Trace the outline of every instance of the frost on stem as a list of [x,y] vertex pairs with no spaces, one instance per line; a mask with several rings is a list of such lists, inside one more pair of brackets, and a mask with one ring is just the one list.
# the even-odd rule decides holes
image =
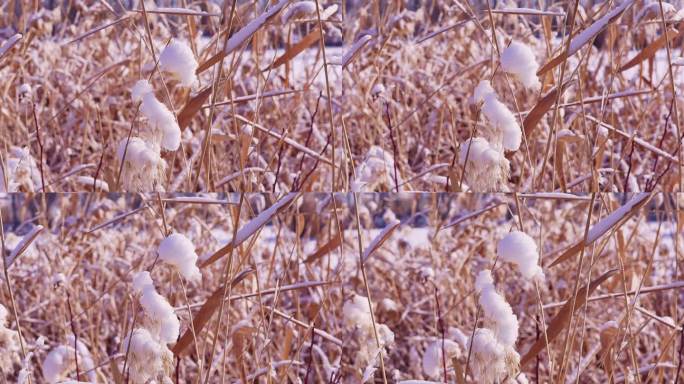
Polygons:
[[141,102],[140,112],[148,119],[152,128],[152,137],[161,139],[154,140],[155,143],[159,142],[162,148],[171,151],[175,151],[180,146],[181,131],[173,113],[162,103],[156,97],[150,84],[147,80],[139,80],[134,86],[131,91],[132,97],[135,102]]
[[505,181],[507,180],[510,169],[510,164],[501,151],[491,145],[485,138],[480,137],[476,137],[467,141],[460,146],[459,160],[459,164],[464,166],[465,177],[468,184],[475,192],[500,191],[505,189]]
[[143,328],[138,328],[133,331],[131,335],[124,340],[124,347],[129,355],[130,377],[133,384],[139,384],[147,383],[151,381],[157,381],[164,384],[173,382],[169,377],[173,371],[173,355],[166,345],[158,343],[153,337],[150,332]]
[[17,331],[6,328],[8,313],[7,309],[0,303],[0,365],[5,371],[13,372],[15,368],[20,362],[20,344],[19,335]]
[[538,265],[539,255],[536,244],[533,238],[523,232],[515,231],[507,234],[504,238],[500,240],[497,246],[497,253],[502,260],[516,264],[525,279],[532,280],[543,281],[545,277],[542,268]]
[[163,49],[159,57],[160,68],[164,71],[169,72],[178,78],[184,87],[192,87],[196,85],[198,81],[197,77],[195,73],[198,67],[198,63],[193,54],[192,50],[186,43],[176,40],[174,40]]
[[33,192],[42,187],[41,183],[40,170],[35,159],[31,155],[27,147],[22,148],[18,147],[11,147],[9,151],[9,155],[5,160],[4,169],[0,165],[0,192],[18,192],[22,191],[29,192]]
[[120,162],[125,158],[122,171],[122,182],[124,190],[135,191],[150,191],[162,189],[161,184],[166,167],[166,162],[161,158],[158,147],[156,149],[152,147],[142,139],[137,137],[131,137],[129,141],[127,138],[120,140],[117,150],[117,156]]
[[540,89],[541,84],[536,74],[540,66],[536,61],[533,50],[526,44],[519,42],[512,42],[509,46],[504,49],[500,59],[502,68],[505,72],[515,74],[522,84],[527,88],[536,91]]
[[496,291],[490,270],[483,270],[478,275],[475,282],[475,288],[479,296],[479,303],[483,310],[485,324],[489,328],[481,328],[477,330],[471,342],[474,356],[474,365],[482,381],[489,383],[500,380],[506,375],[513,375],[518,369],[520,356],[515,350],[515,344],[518,337],[519,324],[516,316],[513,312],[511,307],[501,295]]
[[281,17],[281,23],[284,24],[288,23],[290,20],[302,18],[308,16],[315,15],[316,11],[316,4],[312,1],[300,1],[294,3],[288,7]]
[[371,313],[371,309],[367,298],[359,295],[355,295],[352,299],[344,304],[343,311],[345,322],[348,326],[353,327],[358,345],[354,362],[354,366],[359,372],[363,370],[361,382],[365,382],[371,378],[379,362],[379,356],[382,352],[384,358],[387,354],[386,348],[394,342],[394,334],[386,325],[377,323],[375,325],[377,332],[380,348],[378,348],[375,338]]
[[201,277],[201,273],[196,264],[198,256],[195,252],[194,246],[190,240],[182,234],[174,233],[165,238],[160,244],[158,250],[160,259],[174,266],[185,279],[192,281],[196,281]]
[[140,303],[145,313],[145,318],[144,325],[156,339],[165,344],[176,342],[179,335],[180,323],[174,312],[173,308],[166,299],[157,292],[151,279],[149,272],[143,271],[135,275],[133,281],[133,287],[136,293],[140,294]]
[[495,92],[488,80],[482,80],[474,90],[472,101],[475,105],[482,103],[482,112],[492,125],[486,136],[489,142],[497,146],[502,145],[504,150],[515,151],[520,147],[522,136],[522,132],[513,113],[502,103],[498,100]]

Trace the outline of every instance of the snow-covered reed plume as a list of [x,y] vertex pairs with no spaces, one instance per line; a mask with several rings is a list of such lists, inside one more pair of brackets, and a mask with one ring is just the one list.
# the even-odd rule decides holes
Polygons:
[[518,149],[521,143],[522,136],[522,132],[513,113],[504,104],[499,101],[495,92],[488,80],[482,80],[474,90],[472,101],[476,104],[482,103],[482,111],[486,118],[492,125],[493,130],[488,137],[489,141],[496,144],[501,143],[505,150],[514,151]]
[[477,192],[498,191],[505,190],[505,181],[507,180],[510,169],[510,164],[501,151],[494,147],[484,137],[476,137],[472,139],[469,139],[461,145],[459,155],[459,164],[464,166],[465,178],[466,182],[473,190]]
[[138,273],[134,276],[132,284],[134,289],[140,296],[140,303],[145,313],[145,326],[154,337],[162,343],[175,343],[179,335],[180,323],[174,312],[173,308],[166,299],[157,292],[148,271],[143,271]]
[[478,381],[487,384],[497,382],[506,374],[507,370],[505,355],[505,351],[502,344],[498,342],[492,330],[485,328],[477,328],[475,331],[469,346],[472,352],[472,356],[471,361],[473,365],[474,372],[477,372]]
[[135,102],[142,102],[140,109],[143,115],[147,117],[152,127],[152,133],[154,137],[161,136],[160,144],[162,148],[171,151],[175,151],[180,146],[181,131],[174,115],[166,106],[157,99],[150,83],[146,80],[139,80],[131,90],[132,98]]
[[170,376],[173,370],[173,355],[166,345],[160,343],[144,328],[138,328],[133,331],[131,335],[124,340],[124,345],[125,351],[129,354],[130,372],[130,378],[133,383],[138,383],[142,384],[154,381],[165,384],[172,383]]
[[198,67],[198,63],[191,49],[186,43],[176,40],[174,40],[163,49],[159,57],[159,63],[160,67],[163,71],[170,72],[180,80],[182,86],[187,87],[192,87],[196,85],[198,81],[196,71]]
[[500,240],[497,246],[497,253],[502,260],[516,264],[524,278],[530,280],[534,279],[540,281],[544,281],[544,273],[542,269],[538,264],[539,258],[539,253],[534,239],[525,233],[520,231],[514,231],[507,234],[504,238]]
[[520,81],[526,88],[537,91],[542,86],[536,73],[540,67],[535,58],[534,53],[528,45],[520,42],[514,41],[507,47],[503,51],[500,58],[502,68],[505,72],[515,74]]
[[40,170],[35,159],[31,155],[27,147],[23,148],[17,147],[11,147],[9,151],[9,156],[5,158],[4,170],[0,166],[0,192],[16,192],[20,191],[33,192],[41,188],[41,183]]
[[518,336],[518,329],[519,327],[517,317],[513,312],[511,306],[506,302],[505,298],[496,291],[493,281],[493,278],[490,270],[483,270],[478,275],[475,282],[475,288],[479,295],[479,303],[483,310],[484,317],[492,323],[494,332],[497,339],[505,345],[512,347],[514,346]]
[[117,157],[119,161],[123,161],[125,156],[125,160],[122,171],[122,182],[124,189],[131,191],[152,191],[161,189],[161,183],[166,167],[166,162],[161,158],[158,147],[156,149],[142,139],[137,137],[131,137],[129,141],[126,137],[120,141],[117,150]]
[[374,332],[370,305],[367,298],[358,295],[354,295],[351,300],[346,302],[343,307],[343,313],[346,324],[354,328],[358,345],[354,362],[356,368],[363,371],[362,378],[362,382],[365,382],[371,378],[379,362],[380,354],[386,357],[387,353],[386,348],[394,342],[394,334],[386,325],[376,323],[375,326],[380,344],[380,348],[377,347]]
[[515,350],[515,344],[518,337],[519,327],[518,320],[512,309],[503,296],[498,293],[495,288],[492,275],[490,270],[483,270],[478,275],[475,282],[475,289],[479,296],[479,303],[482,308],[486,327],[477,330],[471,342],[474,357],[473,362],[480,379],[484,382],[491,383],[501,379],[506,375],[513,375],[518,369],[520,356]]
[[315,15],[316,11],[316,4],[312,1],[299,1],[290,5],[281,16],[281,23],[284,24],[288,23],[290,20],[297,19],[309,16]]
[[191,241],[181,233],[173,233],[164,239],[160,244],[158,250],[159,258],[164,261],[174,266],[183,277],[188,280],[195,281],[201,278],[201,273],[196,264],[198,256],[195,252],[195,248]]

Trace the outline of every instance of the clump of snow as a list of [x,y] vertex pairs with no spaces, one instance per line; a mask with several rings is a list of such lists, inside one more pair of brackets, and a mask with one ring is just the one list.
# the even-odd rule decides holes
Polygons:
[[142,101],[140,109],[143,115],[147,117],[152,126],[155,133],[161,135],[161,139],[160,143],[162,148],[171,151],[178,149],[181,137],[181,131],[174,115],[163,103],[159,102],[156,97],[151,86],[147,80],[139,80],[132,89],[132,98],[136,101]]
[[372,87],[371,91],[371,95],[374,97],[377,97],[385,93],[386,90],[384,85],[381,83],[377,83]]
[[520,231],[514,231],[507,234],[504,238],[500,240],[497,246],[497,253],[502,260],[516,264],[524,278],[529,279],[535,279],[539,281],[544,281],[544,273],[542,269],[538,264],[539,258],[539,254],[534,239],[525,233]]
[[78,355],[78,359],[79,369],[83,371],[91,383],[96,383],[96,378],[95,365],[93,357],[88,347],[79,339],[77,340],[72,334],[67,336],[68,345],[71,350],[73,356],[74,346]]
[[22,83],[17,89],[17,94],[20,95],[24,95],[31,94],[32,92],[32,87],[27,83]]
[[483,315],[487,328],[480,328],[473,337],[472,346],[476,371],[479,371],[480,379],[487,383],[495,382],[505,376],[514,374],[518,369],[520,356],[515,350],[515,344],[518,337],[519,325],[517,317],[503,296],[496,291],[492,275],[490,270],[483,270],[478,275],[475,282],[475,288],[479,296],[479,303],[483,310]]
[[346,302],[343,307],[344,318],[348,325],[364,327],[370,325],[372,321],[371,314],[371,310],[369,304],[368,299],[359,295],[354,295],[351,300]]
[[196,74],[198,63],[193,54],[192,50],[186,43],[176,40],[174,40],[163,49],[159,57],[159,63],[162,70],[173,74],[180,79],[182,85],[186,87],[192,87],[196,85],[198,81]]
[[497,143],[501,142],[504,149],[514,151],[518,149],[521,143],[522,136],[522,132],[518,123],[514,115],[504,104],[499,101],[495,92],[488,80],[482,80],[475,89],[473,94],[472,101],[475,104],[483,103],[482,107],[482,111],[488,121],[492,124],[493,132],[490,133],[489,141]]
[[150,93],[154,93],[154,90],[150,83],[146,80],[138,80],[134,85],[131,90],[131,94],[133,101],[138,102],[142,101],[144,96]]
[[175,343],[179,335],[180,323],[174,312],[173,308],[166,299],[157,292],[148,271],[143,271],[136,274],[133,279],[133,288],[140,295],[140,303],[146,315],[146,327],[160,342],[167,343]]
[[[124,151],[126,161],[129,162],[136,167],[153,167],[162,161],[159,154],[157,153],[144,142],[141,138],[135,137],[131,137],[130,140],[124,139],[120,141],[117,151],[117,155],[120,160],[124,160]],[[128,142],[128,147],[125,146]]]
[[533,50],[527,45],[520,42],[514,41],[507,47],[503,51],[500,58],[502,69],[506,72],[515,74],[520,81],[525,87],[536,91],[540,89],[541,84],[536,74],[540,66],[536,61]]
[[481,80],[478,84],[474,90],[472,98],[471,103],[475,104],[479,104],[484,102],[486,96],[491,95],[496,93],[492,86],[490,82],[486,80]]
[[502,103],[497,99],[495,94],[490,94],[485,97],[485,101],[482,110],[484,114],[491,123],[501,131],[503,140],[503,145],[504,149],[513,151],[517,150],[520,146],[522,138],[522,132],[512,112]]
[[194,246],[190,240],[182,234],[174,233],[165,238],[160,244],[158,250],[160,259],[176,267],[181,275],[188,280],[195,281],[201,278],[201,273],[196,264],[198,256],[195,252]]
[[281,23],[284,24],[288,23],[290,20],[302,18],[308,16],[315,15],[316,11],[316,4],[312,1],[300,1],[294,3],[287,7],[285,11],[281,17]]
[[471,162],[484,166],[493,165],[497,165],[504,159],[503,155],[494,148],[490,146],[489,142],[485,139],[481,137],[476,137],[471,140],[469,140],[461,146],[459,157],[459,162],[463,165],[466,161],[466,159]]
[[483,270],[478,275],[476,279],[475,286],[476,290],[479,294],[479,303],[483,309],[485,318],[490,320],[494,325],[494,329],[497,339],[507,346],[514,346],[518,336],[518,329],[519,327],[517,317],[513,312],[511,307],[506,301],[504,297],[497,292],[493,283],[493,278],[490,270]]

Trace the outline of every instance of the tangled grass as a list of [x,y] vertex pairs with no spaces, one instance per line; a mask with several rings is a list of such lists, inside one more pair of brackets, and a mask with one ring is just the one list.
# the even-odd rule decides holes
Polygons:
[[[496,290],[508,301],[520,325],[515,350],[521,355],[519,370],[532,382],[565,382],[671,382],[681,370],[682,279],[682,202],[664,194],[645,195],[641,203],[625,211],[628,197],[617,194],[586,195],[360,194],[299,194],[278,205],[271,194],[184,196],[175,195],[57,194],[45,197],[13,194],[2,198],[6,271],[0,297],[8,312],[8,330],[21,331],[25,353],[32,353],[22,366],[22,350],[4,351],[2,356],[14,356],[14,365],[3,365],[4,380],[13,381],[23,365],[37,382],[43,382],[39,367],[49,350],[76,340],[86,345],[94,363],[91,372],[71,365],[62,378],[84,379],[94,371],[98,382],[125,382],[131,365],[124,342],[144,318],[131,282],[138,271],[148,270],[158,293],[170,302],[181,323],[179,341],[168,345],[174,356],[167,375],[174,381],[201,381],[318,382],[395,382],[410,380],[484,381],[476,369],[478,358],[465,342],[483,321],[474,284],[479,271],[492,268]],[[497,258],[496,244],[511,230],[525,230],[538,244],[545,281],[523,279],[517,269]],[[195,246],[203,279],[186,282],[175,268],[157,259],[157,247],[169,232],[183,233]],[[438,370],[424,370],[422,361],[433,343],[450,343],[448,359],[438,359]],[[32,240],[23,252],[10,254],[23,234]],[[372,309],[368,331],[363,331],[364,304]],[[379,349],[372,327],[378,330]],[[443,349],[432,347],[432,356]],[[36,224],[45,228],[35,234]]]

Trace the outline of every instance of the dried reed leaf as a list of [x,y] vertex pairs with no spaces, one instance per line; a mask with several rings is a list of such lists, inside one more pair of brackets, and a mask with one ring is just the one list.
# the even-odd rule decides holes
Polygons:
[[217,63],[223,58],[229,54],[253,36],[257,31],[263,27],[274,17],[281,11],[283,7],[289,3],[289,0],[280,0],[277,4],[273,6],[256,18],[251,21],[241,29],[231,36],[226,43],[224,49],[199,65],[196,71],[198,75]]
[[0,58],[2,58],[13,46],[17,44],[17,42],[23,38],[23,35],[17,33],[9,38],[1,47],[0,45]]
[[200,267],[203,268],[214,263],[217,260],[231,252],[233,249],[241,244],[255,233],[280,212],[289,207],[291,203],[295,201],[298,196],[298,193],[289,193],[271,206],[263,211],[237,231],[236,237],[201,263]]
[[637,65],[643,61],[651,58],[655,55],[658,50],[665,46],[668,37],[670,41],[672,41],[680,36],[680,32],[676,29],[671,27],[667,31],[667,32],[660,35],[656,40],[652,42],[643,49],[635,56],[622,66],[620,68],[618,72],[624,71]]
[[11,267],[11,266],[18,257],[22,255],[35,240],[40,232],[45,228],[40,225],[38,225],[34,227],[33,226],[32,230],[25,235],[23,237],[17,245],[11,252],[9,256],[6,260],[6,264],[7,268]]
[[212,92],[212,86],[208,86],[202,90],[188,101],[182,109],[177,115],[178,123],[181,129],[187,127],[192,119],[203,106],[205,102],[210,96]]
[[[529,138],[532,132],[537,125],[554,104],[558,96],[558,87],[555,87],[541,98],[529,113],[528,113],[523,122],[523,128],[525,136]],[[567,80],[562,86],[563,92],[573,80]]]
[[384,227],[380,233],[376,236],[366,248],[363,253],[362,259],[365,263],[370,256],[370,255],[382,246],[382,245],[401,224],[399,220]]
[[569,259],[581,251],[585,247],[590,245],[595,241],[613,228],[618,228],[623,224],[639,210],[643,206],[650,200],[651,193],[640,193],[634,197],[624,205],[617,209],[590,228],[586,241],[581,240],[565,251],[548,266],[551,267]]
[[537,75],[541,76],[561,63],[565,61],[566,58],[575,54],[584,46],[592,41],[595,37],[612,23],[616,21],[634,2],[634,0],[625,0],[624,2],[607,13],[581,32],[574,36],[570,42],[568,49],[555,57],[545,64],[538,70]]
[[[564,328],[568,326],[575,311],[576,311],[586,304],[585,299],[602,283],[614,275],[618,270],[610,270],[593,280],[589,285],[580,288],[575,299],[575,304],[573,310],[571,300],[567,300],[565,305],[561,308],[559,312],[551,321],[547,329],[548,342],[550,343],[561,333]],[[541,337],[531,346],[526,354],[520,359],[520,367],[522,368],[528,363],[532,361],[538,353],[542,351],[546,346],[545,338]]]
[[304,263],[309,263],[314,261],[324,256],[332,251],[336,249],[341,245],[343,238],[341,234],[336,234],[338,235],[334,235],[332,239],[318,249],[304,260]]
[[297,43],[291,47],[282,55],[275,60],[272,65],[269,66],[262,71],[265,71],[275,68],[282,65],[286,63],[298,55],[309,47],[313,44],[320,40],[322,36],[320,29],[316,28],[314,31],[308,34],[304,37]]
[[[193,318],[193,326],[197,336],[207,324],[216,310],[220,308],[224,292],[226,288],[224,284],[216,290],[211,295]],[[176,355],[181,356],[184,350],[194,343],[192,329],[187,329],[175,345],[171,351]],[[231,287],[234,287],[255,270],[247,269],[240,272],[231,282]]]

